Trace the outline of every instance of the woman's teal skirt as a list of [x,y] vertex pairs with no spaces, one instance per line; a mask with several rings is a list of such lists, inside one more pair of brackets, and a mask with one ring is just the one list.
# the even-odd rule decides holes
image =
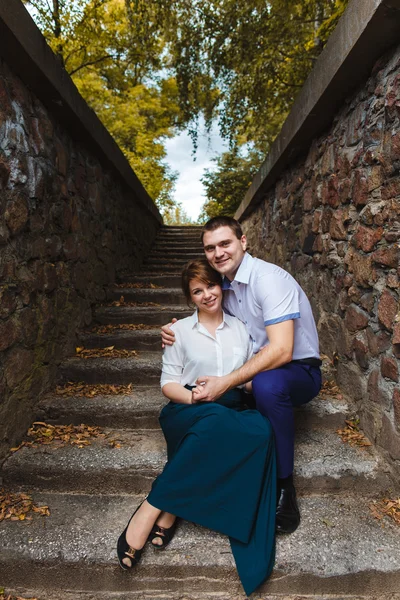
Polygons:
[[256,410],[244,409],[241,403],[242,390],[236,389],[229,392],[216,402],[206,402],[190,405],[169,402],[161,411],[160,422],[167,444],[168,460],[163,471],[154,483],[148,501],[152,506],[187,520],[229,536],[232,550],[240,579],[247,595],[251,594],[270,574],[274,564],[275,552],[276,472],[274,442],[270,422]]

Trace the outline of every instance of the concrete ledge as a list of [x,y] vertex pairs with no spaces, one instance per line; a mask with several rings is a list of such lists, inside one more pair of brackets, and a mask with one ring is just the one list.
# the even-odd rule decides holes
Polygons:
[[343,102],[368,76],[375,62],[388,49],[399,42],[400,20],[400,0],[353,0],[340,20],[294,103],[293,107],[261,168],[254,178],[251,186],[234,216],[241,221],[258,205],[267,191],[275,182],[283,170],[302,153],[307,151],[313,139],[324,131],[329,125]]
[[130,166],[127,160],[113,138],[81,96],[68,74],[60,64],[32,19],[20,0],[10,0],[0,4],[0,55],[13,70],[33,91],[37,96],[59,120],[67,125],[71,134],[82,142],[116,170],[137,198],[161,224],[162,218],[157,208]]

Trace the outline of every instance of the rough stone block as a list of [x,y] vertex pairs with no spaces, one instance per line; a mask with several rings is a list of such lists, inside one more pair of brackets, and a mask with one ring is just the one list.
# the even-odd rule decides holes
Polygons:
[[350,248],[345,257],[345,263],[349,265],[349,270],[353,273],[356,283],[362,287],[372,287],[377,278],[377,274],[372,265],[372,260],[370,256],[365,256],[360,254],[352,248]]
[[372,403],[379,404],[383,408],[387,410],[390,408],[390,396],[387,390],[382,384],[382,380],[379,369],[375,367],[371,372],[368,378],[367,390],[369,399]]
[[358,364],[364,370],[368,369],[369,363],[369,350],[367,341],[365,335],[361,337],[355,337],[352,345],[354,352],[355,357]]
[[396,268],[399,264],[399,260],[400,254],[397,245],[392,245],[394,246],[380,248],[372,254],[372,258],[373,262],[383,266],[387,266],[392,268]]
[[398,429],[400,430],[400,388],[396,387],[393,393],[393,403],[394,411],[395,423]]
[[16,235],[22,231],[27,223],[29,214],[27,202],[25,198],[21,195],[16,195],[7,203],[5,213],[5,220],[8,227],[12,235]]
[[390,420],[386,413],[383,413],[382,418],[382,428],[379,436],[378,437],[378,444],[383,448],[388,451],[390,455],[393,460],[400,460],[400,434],[396,430],[393,424]]
[[385,356],[381,358],[381,372],[382,376],[391,380],[397,382],[399,381],[399,377],[398,362],[393,358]]
[[352,332],[355,332],[366,328],[369,322],[369,315],[364,311],[360,308],[354,305],[350,305],[346,311],[345,324],[348,330]]
[[390,334],[384,331],[380,331],[375,334],[370,326],[366,331],[369,348],[371,355],[375,357],[389,349],[391,343]]
[[347,230],[345,224],[348,217],[348,212],[339,208],[338,210],[333,213],[332,218],[330,222],[329,232],[333,240],[347,240]]
[[7,385],[11,390],[21,382],[24,378],[30,374],[34,361],[34,352],[21,347],[15,347],[11,349],[7,355],[4,366],[4,374]]
[[360,225],[359,226],[354,237],[355,246],[365,252],[371,252],[376,244],[382,239],[383,233],[383,229],[382,227],[374,229]]
[[393,330],[393,344],[400,344],[400,321],[399,323],[395,323]]
[[366,387],[367,387],[364,373],[360,371],[359,367],[354,364],[340,360],[337,366],[337,382],[343,393],[354,399],[357,402],[364,401],[366,394]]
[[366,205],[368,201],[368,181],[365,175],[362,171],[356,170],[354,177],[354,181],[352,193],[352,200],[356,207],[360,207]]
[[0,321],[0,352],[1,352],[12,346],[18,339],[18,330],[15,321],[11,319],[4,321]]
[[381,295],[378,307],[378,317],[379,321],[384,327],[390,331],[393,331],[394,321],[399,309],[398,301],[388,290],[384,290]]

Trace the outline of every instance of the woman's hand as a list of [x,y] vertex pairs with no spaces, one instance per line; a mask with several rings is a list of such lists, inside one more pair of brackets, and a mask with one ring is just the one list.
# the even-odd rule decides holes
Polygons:
[[201,386],[197,386],[192,389],[192,399],[191,403],[194,404],[195,404],[202,400],[201,399],[200,397],[202,392],[202,388]]
[[172,345],[175,341],[175,336],[174,332],[170,329],[170,326],[176,322],[177,322],[177,318],[173,318],[171,323],[168,323],[168,324],[161,327],[162,347],[163,349],[165,346]]

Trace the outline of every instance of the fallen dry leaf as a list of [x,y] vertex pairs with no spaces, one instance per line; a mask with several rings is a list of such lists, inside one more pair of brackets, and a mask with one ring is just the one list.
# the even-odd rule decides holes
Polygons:
[[[11,449],[13,453],[24,447],[35,447],[47,445],[52,445],[52,447],[63,447],[67,444],[81,448],[91,445],[91,440],[97,438],[104,439],[112,434],[105,434],[102,427],[94,426],[83,424],[77,426],[73,425],[53,425],[42,422],[34,422],[32,426],[28,429],[27,436],[34,439],[32,441],[28,440],[23,441],[19,446]],[[108,443],[113,446],[116,440],[112,440]]]
[[319,396],[323,398],[332,397],[339,399],[342,399],[342,395],[339,388],[335,382],[331,380],[327,380],[323,382],[321,389],[319,393]]
[[147,288],[154,289],[165,289],[161,286],[151,283],[121,283],[116,285],[117,288],[123,288],[130,289],[128,288],[139,289],[149,289]]
[[130,330],[134,331],[137,330],[156,329],[160,329],[159,325],[135,324],[128,323],[130,324],[117,324],[96,326],[91,329],[91,333],[102,334],[106,334],[113,333],[119,330]]
[[348,443],[352,446],[363,447],[367,447],[372,445],[370,441],[366,437],[360,430],[358,424],[358,418],[353,420],[345,420],[346,426],[342,429],[338,429],[337,432],[341,437],[343,442]]
[[369,507],[374,517],[379,520],[383,519],[386,516],[390,517],[395,523],[396,525],[400,526],[400,496],[396,501],[386,497],[381,500],[372,502]]
[[76,348],[77,355],[81,358],[87,359],[92,358],[128,358],[137,357],[138,355],[137,351],[134,350],[118,349],[113,346],[111,346],[104,348],[94,348],[90,349],[80,348]]
[[28,514],[32,512],[44,516],[49,516],[50,514],[49,506],[37,506],[34,502],[31,496],[25,493],[12,493],[0,488],[0,522],[4,520],[17,521],[29,521],[33,518]]
[[108,395],[128,395],[132,394],[133,384],[124,385],[104,384],[86,384],[82,382],[69,382],[62,386],[57,386],[56,390],[56,394],[62,396],[71,397],[69,396],[92,398],[101,395],[107,396]]
[[123,295],[119,300],[110,302],[105,304],[103,304],[103,306],[112,307],[117,307],[121,306],[128,307],[158,307],[162,306],[158,303],[152,302],[140,302],[130,301],[126,302],[125,303]]

